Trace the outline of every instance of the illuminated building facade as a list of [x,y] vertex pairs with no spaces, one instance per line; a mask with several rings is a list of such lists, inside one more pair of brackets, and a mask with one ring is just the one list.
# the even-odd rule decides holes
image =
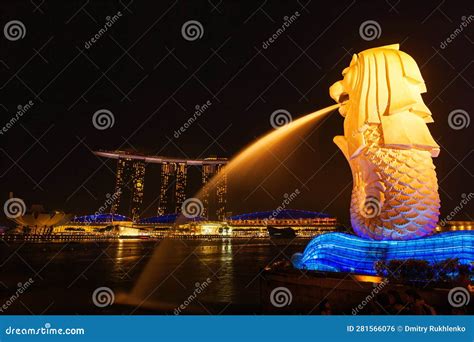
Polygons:
[[186,193],[185,193],[187,178],[187,167],[186,163],[177,163],[176,166],[176,172],[175,195],[175,212],[180,214],[182,205],[186,198]]
[[218,165],[217,168],[217,173],[221,173],[221,177],[219,179],[217,183],[217,195],[217,212],[216,210],[218,220],[224,220],[226,213],[227,191],[227,176],[223,171],[223,165]]
[[459,231],[460,230],[474,230],[474,221],[440,221],[436,229],[436,232]]
[[115,182],[114,201],[110,209],[110,214],[129,213],[133,220],[135,220],[139,218],[141,206],[143,200],[144,188],[144,181],[146,165],[142,160],[133,160],[129,158],[119,158],[117,162],[117,169]]
[[40,205],[32,205],[31,209],[20,216],[9,218],[17,224],[15,232],[19,234],[25,234],[42,235],[51,234],[55,228],[65,222],[69,221],[72,215],[67,214],[61,211],[47,211]]
[[[225,174],[221,174],[214,187],[205,187],[216,174],[223,172],[224,164],[225,163],[219,164],[214,163],[217,161],[225,161],[225,159],[211,158],[206,158],[203,164],[202,171],[202,177],[203,193],[202,200],[204,208],[203,216],[221,220],[225,219],[227,196],[227,178]],[[216,217],[212,217],[211,212],[216,212]],[[208,162],[213,162],[212,164]]]
[[210,195],[209,190],[205,185],[207,185],[214,173],[213,168],[214,170],[213,165],[203,165],[202,170],[202,175],[203,193],[202,197],[203,209],[203,216],[207,217],[208,216],[209,208],[209,199]]
[[131,206],[131,216],[134,221],[139,219],[141,206],[143,200],[144,190],[145,165],[143,161],[134,161],[132,165],[132,182],[133,188]]
[[187,168],[187,162],[181,162],[175,163],[169,162],[164,162],[161,166],[161,180],[159,200],[157,215],[160,216],[170,213],[180,213],[182,205],[186,198]]
[[159,201],[157,213],[158,216],[162,216],[170,212],[169,208],[169,204],[171,197],[170,191],[173,177],[175,170],[175,165],[176,164],[172,163],[165,162],[161,164],[161,183],[160,188]]
[[[111,214],[128,213],[134,222],[139,221],[141,205],[143,201],[145,169],[147,163],[161,164],[161,180],[157,212],[158,216],[174,213],[180,213],[182,205],[186,199],[187,173],[190,166],[202,167],[201,181],[203,186],[207,184],[213,176],[222,171],[228,159],[212,157],[204,159],[183,159],[140,155],[117,151],[100,151],[94,153],[98,156],[107,158],[118,159],[117,166],[115,191],[118,195],[111,207]],[[206,189],[203,200],[204,209],[203,216],[214,219],[224,220],[227,200],[227,178],[223,175],[212,189]],[[123,198],[129,194],[130,199],[128,203]],[[124,207],[129,204],[129,208]]]
[[327,214],[317,212],[300,210],[285,209],[278,211],[271,211],[248,213],[229,217],[226,221],[231,228],[234,236],[259,236],[263,237],[268,236],[267,227],[282,228],[289,227],[293,229],[298,237],[311,237],[319,234],[336,231],[338,226],[337,219]]
[[150,234],[147,230],[140,227],[135,227],[131,218],[122,215],[114,214],[93,214],[95,215],[77,216],[68,222],[54,228],[54,234],[58,236],[99,236],[111,238],[128,237],[147,236]]
[[[129,160],[120,158],[117,162],[116,177],[115,194],[121,194],[124,188],[125,184],[125,175],[126,173]],[[110,212],[113,214],[118,212],[119,211],[120,203],[120,196],[118,196],[114,201],[112,205],[111,204],[111,208]]]

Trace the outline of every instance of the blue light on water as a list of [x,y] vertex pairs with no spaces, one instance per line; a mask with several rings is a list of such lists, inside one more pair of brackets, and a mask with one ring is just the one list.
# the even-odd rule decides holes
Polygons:
[[319,235],[309,242],[304,252],[294,258],[293,263],[296,268],[302,269],[337,272],[346,272],[376,275],[374,264],[379,260],[401,260],[412,259],[425,260],[431,263],[439,262],[451,258],[457,258],[461,264],[470,264],[474,262],[474,231],[453,231],[419,239],[400,241],[379,241],[364,239],[353,235],[341,233],[331,233]]

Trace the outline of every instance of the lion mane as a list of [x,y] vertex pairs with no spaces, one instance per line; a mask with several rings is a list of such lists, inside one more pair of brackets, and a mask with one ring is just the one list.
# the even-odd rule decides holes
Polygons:
[[330,90],[331,95],[336,101],[341,92],[347,94],[349,98],[345,114],[344,129],[344,136],[335,137],[335,141],[349,160],[356,157],[366,145],[363,132],[368,125],[380,125],[383,138],[383,147],[399,149],[415,149],[429,151],[434,158],[439,154],[439,147],[432,137],[426,124],[433,122],[432,115],[430,111],[423,101],[421,94],[426,92],[426,86],[415,60],[407,54],[399,50],[399,45],[395,44],[366,50],[354,56],[348,68],[344,69],[342,73],[344,79],[333,85]]

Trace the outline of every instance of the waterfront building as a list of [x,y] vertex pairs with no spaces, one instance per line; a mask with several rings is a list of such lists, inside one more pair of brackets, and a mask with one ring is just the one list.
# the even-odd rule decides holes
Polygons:
[[205,187],[214,176],[222,171],[228,160],[224,158],[211,157],[203,159],[193,159],[173,158],[157,156],[150,156],[139,154],[134,154],[122,151],[99,151],[94,153],[98,156],[117,160],[114,194],[118,194],[111,208],[111,214],[123,213],[128,215],[135,221],[139,221],[141,214],[141,208],[144,192],[144,184],[146,165],[150,163],[161,164],[161,177],[157,216],[173,213],[179,214],[183,203],[186,199],[187,173],[189,167],[193,166],[202,167],[202,185],[205,189],[203,201],[203,215],[211,219],[217,219],[221,220],[225,218],[227,198],[227,179],[225,175],[219,178],[215,187]]
[[30,210],[18,217],[13,217],[10,219],[17,224],[16,228],[11,231],[11,233],[22,234],[40,235],[51,234],[56,226],[68,221],[72,215],[69,215],[61,211],[46,211],[42,205],[33,205]]
[[298,237],[311,237],[322,233],[336,231],[338,226],[336,218],[324,213],[310,211],[287,209],[276,211],[268,211],[249,213],[232,216],[226,219],[227,223],[231,228],[233,236],[268,236],[268,227],[281,228],[292,228]]
[[95,235],[99,236],[103,235],[113,237],[137,236],[148,235],[148,233],[145,229],[140,229],[139,227],[135,227],[131,218],[117,214],[95,214],[93,215],[77,216],[68,222],[54,228],[53,234],[58,235]]
[[436,228],[436,232],[441,232],[465,230],[474,230],[474,221],[440,221],[437,227]]

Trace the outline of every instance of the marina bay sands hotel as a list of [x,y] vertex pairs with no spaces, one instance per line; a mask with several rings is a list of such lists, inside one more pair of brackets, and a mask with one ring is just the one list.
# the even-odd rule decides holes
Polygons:
[[[182,205],[186,198],[187,171],[189,166],[197,166],[202,168],[202,186],[206,185],[214,175],[220,172],[228,161],[226,158],[219,158],[213,157],[202,159],[192,159],[172,158],[157,156],[148,156],[118,151],[96,151],[95,155],[106,158],[117,159],[117,164],[114,197],[111,207],[111,213],[128,213],[134,221],[139,219],[144,193],[144,184],[146,167],[148,163],[161,164],[161,180],[158,206],[157,211],[157,216],[173,213],[180,213]],[[220,178],[212,194],[207,190],[201,200],[203,204],[202,216],[211,218],[214,214],[209,212],[211,201],[216,209],[215,217],[220,220],[225,218],[226,210],[227,186],[227,180],[225,176]],[[123,202],[127,191],[130,196],[130,204]]]

